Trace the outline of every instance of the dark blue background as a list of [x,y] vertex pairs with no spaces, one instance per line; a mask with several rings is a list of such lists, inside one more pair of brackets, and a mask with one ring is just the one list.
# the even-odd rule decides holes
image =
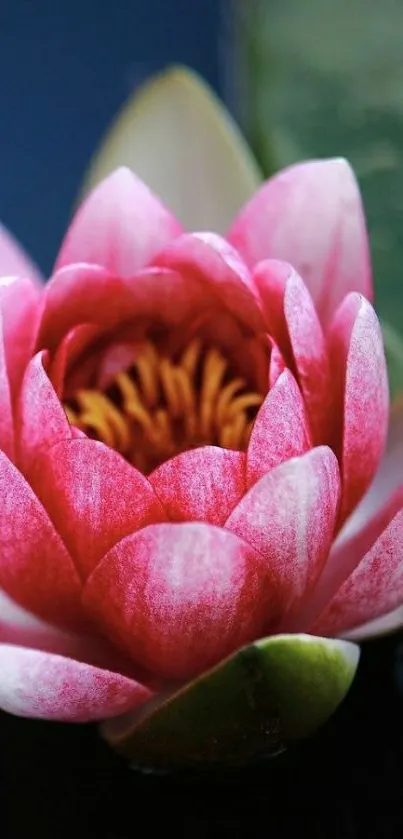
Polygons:
[[215,87],[219,87],[219,0],[80,0],[0,0],[0,219],[17,235],[45,271],[50,269],[88,160],[105,128],[118,108],[138,83],[146,76],[173,62],[188,64],[203,74]]

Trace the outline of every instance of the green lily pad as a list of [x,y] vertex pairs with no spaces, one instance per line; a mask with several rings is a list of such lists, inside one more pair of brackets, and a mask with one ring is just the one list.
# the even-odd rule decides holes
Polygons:
[[161,702],[144,708],[130,719],[109,721],[102,726],[103,735],[116,750],[133,761],[137,767],[160,769],[207,765],[241,766],[282,751],[290,741],[310,735],[330,717],[346,694],[352,682],[359,659],[359,647],[348,642],[305,635],[279,635],[263,639],[242,649],[216,667]]
[[385,353],[387,362],[389,382],[391,397],[393,399],[399,395],[403,394],[403,339],[395,329],[388,323],[382,321],[382,327],[384,342]]

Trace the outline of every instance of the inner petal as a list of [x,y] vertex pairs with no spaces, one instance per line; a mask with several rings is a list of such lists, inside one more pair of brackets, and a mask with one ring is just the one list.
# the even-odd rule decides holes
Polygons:
[[70,423],[92,438],[100,440],[120,453],[146,475],[168,459],[184,451],[205,445],[214,445],[229,449],[246,450],[255,417],[263,401],[264,395],[251,387],[245,377],[238,373],[221,349],[196,337],[179,350],[164,354],[153,340],[144,341],[140,350],[133,350],[133,360],[116,370],[116,364],[112,365],[110,377],[102,377],[102,384],[97,387],[79,388],[65,400],[65,409]]

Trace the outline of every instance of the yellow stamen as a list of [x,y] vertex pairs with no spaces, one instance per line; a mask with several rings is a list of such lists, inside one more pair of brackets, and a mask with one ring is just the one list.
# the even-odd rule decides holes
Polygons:
[[213,424],[215,417],[216,404],[227,367],[227,362],[221,354],[216,350],[210,350],[207,354],[204,365],[200,398],[200,428],[202,436],[208,439],[214,433]]
[[182,451],[206,444],[241,450],[247,447],[255,416],[263,400],[261,395],[249,390],[245,380],[231,375],[227,359],[215,348],[204,350],[199,339],[193,339],[180,356],[169,358],[159,353],[154,345],[147,343],[129,370],[120,372],[104,392],[96,390],[79,390],[65,408],[70,423],[86,433],[118,451],[146,474],[170,457]]
[[151,344],[147,344],[144,353],[137,358],[134,365],[139,376],[142,390],[144,394],[145,401],[151,407],[157,403],[158,397],[158,375],[155,374],[158,372],[159,357],[155,349]]

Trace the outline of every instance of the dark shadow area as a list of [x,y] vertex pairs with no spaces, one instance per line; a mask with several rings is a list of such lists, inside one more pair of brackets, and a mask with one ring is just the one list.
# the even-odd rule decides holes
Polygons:
[[403,829],[403,700],[398,693],[395,677],[396,637],[370,643],[364,648],[358,676],[348,698],[335,716],[317,736],[264,765],[219,776],[189,773],[172,777],[143,776],[135,773],[100,740],[95,729],[19,720],[5,715],[0,715],[0,737],[2,838],[19,839],[32,834],[51,839],[74,836],[123,839],[145,833],[151,837],[161,832],[181,837],[291,837],[308,836],[312,839],[376,839],[380,837],[401,837]]

